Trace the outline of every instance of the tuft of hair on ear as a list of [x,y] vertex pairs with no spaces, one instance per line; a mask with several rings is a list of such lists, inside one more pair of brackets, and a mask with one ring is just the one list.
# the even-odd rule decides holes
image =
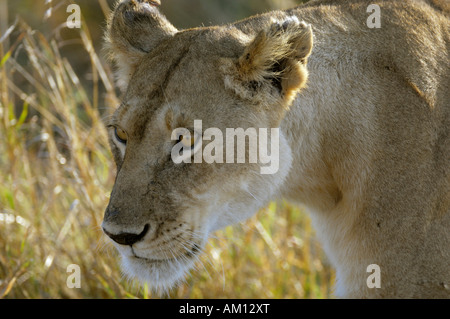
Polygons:
[[269,90],[276,93],[287,108],[300,89],[305,86],[308,75],[306,65],[307,59],[311,52],[313,44],[313,37],[311,27],[305,23],[299,21],[297,17],[287,17],[284,21],[271,21],[270,25],[258,33],[253,40],[245,49],[242,55],[234,63],[226,62],[224,67],[229,76],[226,80],[227,86],[231,86],[241,97],[248,99],[258,99],[264,91]]

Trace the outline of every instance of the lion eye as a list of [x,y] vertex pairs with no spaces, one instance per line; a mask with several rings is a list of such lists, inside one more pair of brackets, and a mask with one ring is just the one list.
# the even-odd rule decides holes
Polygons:
[[122,129],[118,127],[115,127],[115,136],[120,143],[126,144],[127,142],[127,133]]

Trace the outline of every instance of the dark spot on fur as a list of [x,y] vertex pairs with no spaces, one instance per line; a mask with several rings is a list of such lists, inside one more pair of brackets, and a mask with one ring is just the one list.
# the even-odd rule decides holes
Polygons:
[[194,244],[192,248],[192,252],[195,253],[199,252],[200,251],[200,247],[196,244]]
[[249,89],[255,91],[259,89],[261,85],[259,82],[255,81],[250,81],[248,84]]
[[186,253],[186,256],[191,257],[195,256],[199,251],[200,253],[200,249],[199,245],[195,244],[194,243],[191,249],[191,250]]

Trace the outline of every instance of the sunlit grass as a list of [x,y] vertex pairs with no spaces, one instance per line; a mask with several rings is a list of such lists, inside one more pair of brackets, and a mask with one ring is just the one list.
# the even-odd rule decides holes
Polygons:
[[[61,53],[58,41],[44,36],[19,19],[12,29],[15,35],[14,39],[6,36],[0,44],[0,292],[0,298],[153,298],[147,286],[128,281],[123,277],[119,267],[119,257],[103,236],[100,225],[115,178],[115,172],[102,119],[108,115],[107,107],[114,107],[118,102],[110,72],[93,48],[88,29],[79,29],[79,41],[91,61],[90,70],[76,70]],[[214,234],[197,266],[183,285],[170,293],[170,297],[195,298],[326,298],[332,295],[333,274],[316,239],[308,217],[301,209],[286,203],[273,203],[244,224],[227,228]],[[68,276],[67,267],[72,263],[81,267],[81,289],[69,289],[66,284]],[[90,81],[82,81],[87,71],[90,75]],[[5,48],[6,38],[10,45]]]

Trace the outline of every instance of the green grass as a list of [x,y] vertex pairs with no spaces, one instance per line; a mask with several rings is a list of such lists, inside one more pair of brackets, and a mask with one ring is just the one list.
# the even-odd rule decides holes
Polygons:
[[[85,49],[91,63],[89,69],[77,69],[62,55],[56,38],[47,38],[38,31],[31,29],[24,21],[18,20],[7,50],[0,43],[0,298],[153,298],[147,286],[128,281],[121,274],[118,255],[101,232],[100,225],[115,178],[115,172],[102,119],[110,112],[103,107],[117,105],[118,100],[109,68],[103,63],[94,49],[87,28],[79,30],[79,45]],[[331,298],[334,275],[317,241],[308,216],[304,211],[288,203],[280,202],[271,204],[245,223],[216,232],[211,239],[196,269],[192,271],[185,284],[169,293],[174,298]],[[81,267],[81,289],[69,289],[66,284],[69,274],[66,267],[74,263]],[[86,73],[90,74],[89,82],[84,80]]]

